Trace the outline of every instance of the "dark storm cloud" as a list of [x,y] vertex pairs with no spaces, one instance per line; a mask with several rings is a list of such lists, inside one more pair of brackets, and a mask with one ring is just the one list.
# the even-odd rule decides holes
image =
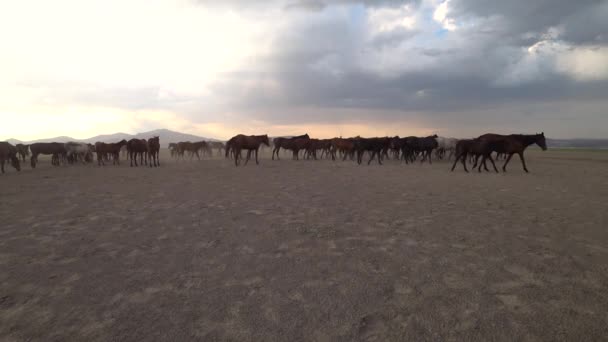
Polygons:
[[[603,13],[607,3],[597,1],[543,0],[488,1],[483,0],[450,0],[448,17],[454,19],[457,25],[470,22],[476,25],[461,25],[455,32],[441,32],[439,25],[429,18],[432,14],[418,16],[419,27],[412,29],[399,27],[370,35],[366,20],[352,20],[348,16],[328,14],[328,4],[358,3],[376,7],[401,5],[406,2],[388,1],[289,1],[286,6],[310,11],[309,18],[289,24],[274,40],[272,54],[258,61],[263,70],[228,74],[216,85],[215,92],[220,96],[232,93],[246,84],[255,85],[242,93],[230,104],[241,110],[253,110],[260,117],[271,122],[333,122],[349,119],[338,114],[327,115],[325,111],[310,113],[305,117],[274,109],[296,107],[339,108],[363,108],[358,119],[395,119],[379,116],[376,112],[382,110],[423,113],[427,116],[444,117],[442,113],[485,109],[490,116],[495,108],[562,101],[580,102],[602,100],[608,92],[608,81],[579,81],[556,70],[554,58],[545,51],[531,57],[526,48],[540,42],[561,40],[573,44],[572,49],[589,42],[597,44],[605,41]],[[384,66],[384,59],[402,59],[404,67]],[[548,36],[549,29],[558,27],[559,36]],[[512,115],[523,117],[524,110]]]
[[496,17],[504,20],[505,25],[502,33],[511,35],[532,34],[543,34],[551,27],[563,26],[565,30],[563,37],[573,43],[586,43],[590,41],[596,41],[597,36],[605,32],[607,27],[606,15],[608,15],[607,2],[603,0],[521,0],[499,1],[475,0],[451,0],[449,4],[451,16],[461,20],[468,20],[480,18],[489,18]]

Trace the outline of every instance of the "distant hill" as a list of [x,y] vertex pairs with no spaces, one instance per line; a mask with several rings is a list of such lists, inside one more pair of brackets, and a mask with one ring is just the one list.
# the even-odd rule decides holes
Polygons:
[[121,132],[117,133],[100,135],[85,139],[76,139],[66,136],[44,139],[40,139],[26,142],[15,139],[7,139],[8,142],[14,145],[21,143],[29,144],[39,142],[60,142],[64,143],[70,141],[76,141],[94,144],[94,143],[99,141],[108,143],[117,142],[123,139],[127,140],[135,138],[140,139],[147,139],[158,135],[162,146],[168,146],[169,143],[176,143],[182,141],[198,141],[202,140],[209,141],[220,141],[219,139],[207,138],[189,134],[182,133],[165,129],[159,129],[150,131],[139,133],[133,135]]
[[608,139],[547,139],[547,144],[549,148],[553,147],[560,148],[608,148]]

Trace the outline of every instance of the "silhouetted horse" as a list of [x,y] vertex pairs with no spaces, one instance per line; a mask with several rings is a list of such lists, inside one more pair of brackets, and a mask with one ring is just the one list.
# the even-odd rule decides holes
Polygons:
[[383,138],[358,138],[354,139],[354,149],[357,154],[357,163],[361,164],[363,155],[366,151],[370,153],[370,158],[367,164],[369,165],[373,159],[377,156],[378,162],[382,166],[382,152],[387,149],[390,144],[390,140],[387,136]]
[[42,154],[47,155],[52,155],[52,165],[58,166],[60,164],[60,160],[66,157],[66,150],[63,143],[50,142],[52,143],[35,143],[30,145],[30,150],[32,154],[31,160],[31,164],[32,168],[35,168],[38,160],[38,155]]
[[248,136],[240,134],[231,138],[227,143],[226,156],[227,157],[229,153],[229,149],[233,150],[234,154],[235,164],[237,167],[241,158],[241,150],[246,150],[248,151],[245,163],[246,166],[250,158],[252,152],[255,151],[256,164],[259,164],[258,157],[258,152],[261,144],[269,146],[268,135]]
[[18,157],[19,155],[24,163],[29,155],[29,145],[20,144],[16,144],[16,150],[17,148]]
[[524,155],[524,151],[529,145],[536,144],[543,150],[547,150],[546,142],[544,132],[539,134],[529,135],[515,134],[509,135],[487,134],[481,135],[478,139],[488,144],[488,147],[492,152],[503,153],[507,154],[508,156],[502,168],[504,173],[506,171],[506,167],[514,154],[517,153],[520,157],[524,171],[529,172],[526,166]]
[[452,167],[450,171],[453,171],[458,161],[461,161],[465,171],[468,172],[466,164],[467,155],[471,155],[475,157],[475,164],[473,165],[473,169],[476,167],[480,156],[484,158],[482,160],[479,164],[478,172],[481,172],[481,168],[483,164],[485,170],[489,171],[485,162],[486,158],[490,160],[493,166],[495,171],[498,172],[494,161],[491,156],[492,151],[487,143],[481,140],[477,139],[461,139],[456,144],[456,157]]
[[305,153],[305,158],[309,158],[311,157],[315,160],[317,160],[317,151],[322,150],[321,159],[325,153],[329,155],[329,151],[331,148],[331,140],[327,139],[310,139],[307,147]]
[[18,151],[16,147],[7,142],[0,142],[0,168],[2,173],[5,173],[4,165],[6,161],[10,161],[11,165],[18,171],[20,171],[20,164],[19,160],[17,156]]
[[98,166],[105,165],[104,158],[106,156],[111,156],[112,158],[113,165],[119,165],[120,155],[120,151],[122,147],[127,144],[127,141],[124,139],[116,143],[111,143],[95,142],[95,151],[97,156]]
[[340,153],[344,156],[342,158],[343,162],[349,155],[351,157],[351,161],[354,157],[354,139],[348,138],[349,139],[339,138],[331,139],[331,148],[330,152],[331,154],[332,160],[336,160],[336,152]]
[[421,162],[422,163],[428,158],[429,163],[432,164],[432,151],[438,147],[438,143],[436,139],[439,136],[435,135],[422,138],[418,138],[416,145],[416,150],[422,153],[422,157]]
[[272,153],[272,160],[274,160],[275,153],[279,161],[279,153],[281,148],[292,151],[293,155],[292,159],[298,159],[299,150],[307,147],[308,141],[310,138],[308,134],[297,136],[289,138],[279,137],[273,139],[273,143],[274,147]]
[[129,140],[126,144],[127,148],[128,157],[130,161],[130,167],[138,166],[137,157],[139,156],[140,161],[140,165],[143,166],[148,164],[148,144],[147,140],[143,139],[134,139]]
[[155,136],[147,140],[147,149],[150,161],[149,164],[150,167],[154,166],[155,167],[160,166],[159,157],[160,144],[158,136]]

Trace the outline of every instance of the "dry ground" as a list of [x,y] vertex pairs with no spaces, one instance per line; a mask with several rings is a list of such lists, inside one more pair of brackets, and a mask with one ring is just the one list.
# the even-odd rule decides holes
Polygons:
[[97,166],[51,167],[46,159],[33,171],[27,165],[19,175],[11,169],[0,180],[0,341],[373,341],[515,341],[538,340],[598,341],[608,337],[608,153],[547,151],[527,152],[530,174],[525,174],[515,157],[507,174],[465,174],[460,167],[452,174],[447,163],[407,166],[388,161],[386,165],[358,166],[351,162],[270,160],[266,156],[259,166],[236,167],[224,159],[176,163],[163,154],[161,169]]

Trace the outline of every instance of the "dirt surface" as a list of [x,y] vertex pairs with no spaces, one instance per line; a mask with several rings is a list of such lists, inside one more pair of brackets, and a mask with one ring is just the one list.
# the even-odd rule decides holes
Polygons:
[[460,165],[453,174],[447,162],[408,166],[391,161],[384,165],[358,166],[351,162],[271,160],[266,155],[259,166],[238,167],[223,159],[175,163],[163,152],[159,169],[99,166],[52,167],[43,159],[35,171],[26,165],[20,174],[11,169],[0,180],[0,341],[461,341],[600,341],[608,335],[608,153],[527,151],[528,175],[514,157],[507,174],[465,174]]

